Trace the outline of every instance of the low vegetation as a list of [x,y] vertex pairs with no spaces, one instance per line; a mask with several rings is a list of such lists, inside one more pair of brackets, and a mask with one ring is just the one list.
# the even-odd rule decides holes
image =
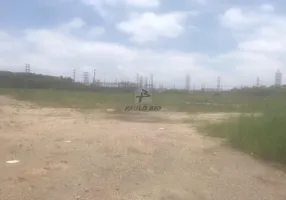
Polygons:
[[[102,91],[98,92],[94,91],[46,89],[47,90],[39,89],[5,89],[0,89],[0,94],[9,95],[19,100],[30,101],[42,106],[61,107],[84,109],[108,108],[123,109],[126,104],[133,104],[135,101],[134,96],[134,92],[126,92],[116,91],[118,92]],[[226,92],[219,95],[215,95],[212,93],[197,92],[191,93],[179,92],[167,92],[162,93],[156,92],[153,93],[153,104],[160,105],[165,108],[172,111],[197,112],[246,112],[259,110],[266,103],[272,102],[274,100],[270,99],[261,103],[257,97],[242,97],[234,93]]]
[[[200,91],[189,93],[181,91],[167,91],[162,93],[156,92],[153,93],[153,103],[169,110],[189,112],[221,112],[262,113],[262,116],[242,116],[237,119],[228,120],[221,123],[209,124],[197,127],[201,130],[211,136],[226,138],[234,147],[261,157],[267,159],[286,163],[286,88],[262,87],[259,88],[250,88],[236,89],[218,94]],[[106,90],[98,89],[78,83],[74,83],[70,78],[42,76],[42,75],[1,72],[0,90],[0,94],[9,95],[19,100],[30,101],[42,106],[63,107],[82,109],[92,109],[111,108],[119,110],[124,108],[124,104],[134,104],[134,89],[130,88],[111,90]]]
[[280,162],[286,164],[286,104],[280,105],[275,104],[270,107],[264,109],[261,116],[249,116],[243,115],[236,119],[227,120],[220,123],[209,123],[199,127],[198,126],[199,130],[211,136],[224,138],[234,147],[242,150],[253,155],[263,158],[263,159]]

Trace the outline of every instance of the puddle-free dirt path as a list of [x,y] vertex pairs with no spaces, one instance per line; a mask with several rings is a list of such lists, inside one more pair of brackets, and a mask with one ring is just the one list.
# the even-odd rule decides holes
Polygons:
[[[258,161],[247,155],[221,145],[219,141],[212,138],[205,137],[197,133],[195,129],[181,122],[185,116],[177,113],[168,113],[141,115],[132,115],[122,116],[97,112],[86,114],[66,109],[37,108],[27,104],[0,97],[0,199],[9,200],[169,200],[286,200],[286,175],[281,171],[268,165]],[[6,160],[21,160],[15,164],[6,164]]]

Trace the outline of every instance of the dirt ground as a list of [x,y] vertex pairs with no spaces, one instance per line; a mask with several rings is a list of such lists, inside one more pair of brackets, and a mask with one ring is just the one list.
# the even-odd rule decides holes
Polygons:
[[[219,140],[207,137],[197,133],[195,128],[183,122],[187,116],[183,113],[169,113],[165,112],[140,115],[130,114],[126,115],[112,114],[98,111],[83,113],[68,109],[39,108],[31,104],[21,102],[2,96],[0,102],[0,200],[7,200],[169,200],[286,200],[286,174],[278,168],[254,159],[251,155],[244,154],[228,147]],[[211,120],[222,116],[222,114],[197,115],[196,117]],[[19,160],[19,163],[7,164],[7,160]]]

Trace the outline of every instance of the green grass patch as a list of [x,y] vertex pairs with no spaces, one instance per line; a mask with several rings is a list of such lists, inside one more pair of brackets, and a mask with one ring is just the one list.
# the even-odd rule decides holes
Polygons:
[[[41,106],[58,107],[84,109],[112,108],[119,109],[123,109],[126,104],[134,104],[134,92],[101,92],[79,91],[65,90],[45,89],[0,89],[0,94],[9,95],[19,100],[32,102]],[[265,107],[264,104],[270,103],[274,100],[270,98],[266,101],[260,102],[259,98],[240,95],[229,93],[223,93],[217,96],[212,93],[199,93],[167,92],[165,93],[153,93],[153,104],[159,105],[172,111],[195,112],[250,112],[260,110],[261,107]]]
[[[193,113],[200,112],[233,112],[252,113],[256,112],[263,113],[261,117],[253,116],[244,116],[219,123],[196,123],[199,129],[211,136],[224,138],[228,140],[231,145],[246,152],[255,154],[265,159],[286,163],[286,103],[285,98],[286,96],[283,92],[266,96],[258,96],[234,92],[224,92],[219,95],[215,95],[211,93],[205,93],[197,92],[193,93],[173,92],[167,92],[165,93],[153,93],[153,103],[159,105],[172,111],[180,111]],[[82,91],[52,90],[48,89],[44,90],[36,89],[0,89],[0,95],[9,95],[19,100],[32,102],[41,106],[70,108],[90,110],[93,109],[111,108],[119,110],[123,109],[125,105],[134,103],[134,93],[130,92],[92,92]]]
[[237,119],[233,119],[220,123],[208,124],[202,125],[199,129],[210,136],[223,138],[227,139],[232,146],[245,152],[253,154],[267,160],[275,161],[280,162],[286,164],[286,109],[280,109],[274,107],[273,109],[267,109],[262,116],[257,117],[253,116],[242,116]]

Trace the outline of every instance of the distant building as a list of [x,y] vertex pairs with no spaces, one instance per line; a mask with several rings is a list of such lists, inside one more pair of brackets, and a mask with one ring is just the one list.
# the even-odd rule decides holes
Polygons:
[[282,84],[282,74],[278,69],[277,72],[275,74],[275,86],[281,86]]

